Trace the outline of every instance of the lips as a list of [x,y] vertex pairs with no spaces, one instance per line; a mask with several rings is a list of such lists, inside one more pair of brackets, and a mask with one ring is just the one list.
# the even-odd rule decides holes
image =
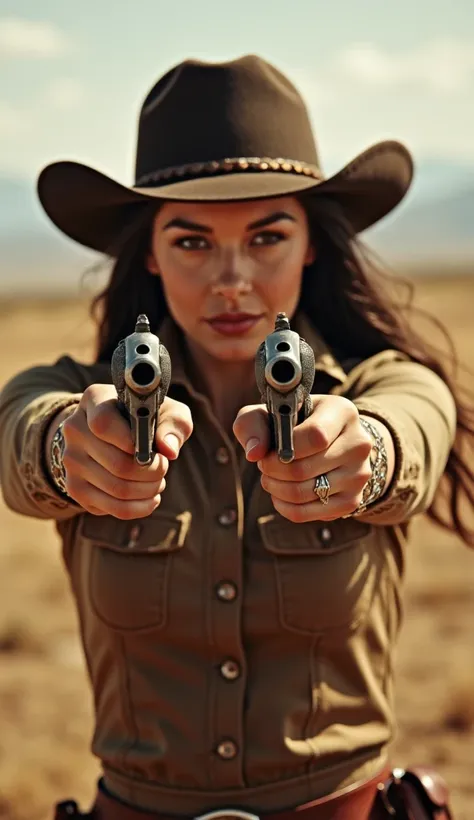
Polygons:
[[261,318],[262,314],[238,313],[222,313],[206,320],[209,325],[217,332],[223,335],[229,336],[234,335],[243,335],[251,330]]

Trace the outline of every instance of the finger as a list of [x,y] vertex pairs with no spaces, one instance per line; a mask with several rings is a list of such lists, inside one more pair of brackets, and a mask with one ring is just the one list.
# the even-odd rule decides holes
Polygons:
[[81,478],[75,476],[66,478],[67,493],[84,509],[96,515],[95,510],[100,510],[102,515],[109,515],[124,520],[130,520],[149,516],[160,503],[162,498],[159,494],[145,500],[121,500],[114,498]]
[[[298,482],[276,479],[263,474],[261,478],[261,485],[271,496],[292,504],[308,504],[319,500],[315,488],[315,477],[305,481]],[[355,473],[351,470],[346,468],[339,468],[325,473],[330,486],[329,495],[331,497],[340,493],[349,494],[356,494],[362,491],[371,475],[370,469],[365,468]]]
[[111,473],[87,454],[65,454],[66,458],[62,457],[66,472],[79,476],[93,486],[103,491],[114,498],[122,500],[141,500],[148,499],[163,492],[166,485],[165,478],[158,473],[154,481],[142,481],[125,479]]
[[357,416],[358,412],[353,403],[340,396],[316,395],[311,397],[313,405],[313,411],[309,417],[295,427],[293,434],[294,441],[295,459],[300,459],[326,450],[336,441],[351,419]]
[[[89,430],[98,438],[128,453],[134,453],[134,448],[130,424],[118,409],[118,404],[115,387],[106,385],[92,385],[84,392],[79,407],[83,410]],[[110,390],[115,391],[115,397],[110,396]]]
[[327,522],[352,515],[357,509],[362,500],[362,492],[358,493],[339,493],[330,497],[327,504],[322,504],[319,500],[304,504],[295,504],[281,500],[272,496],[273,505],[276,511],[289,520],[295,523],[302,523],[316,521],[322,521]]
[[264,405],[249,405],[240,410],[233,424],[233,432],[238,441],[245,451],[247,459],[253,463],[263,458],[266,454],[270,445],[270,435],[269,418],[267,410]]
[[131,453],[125,452],[121,449],[96,437],[87,427],[83,430],[66,422],[63,429],[65,444],[63,460],[66,467],[69,459],[72,463],[70,468],[74,470],[86,460],[82,456],[88,455],[95,462],[113,476],[130,481],[145,482],[158,482],[166,475],[169,463],[165,456],[156,454],[151,464],[143,467],[135,462],[133,447]]
[[168,459],[172,460],[176,459],[182,446],[188,439],[191,435],[193,430],[193,423],[190,408],[182,402],[166,397],[160,409],[159,418],[156,434],[156,444],[159,452],[165,455]]
[[[275,453],[269,454],[259,463],[259,467],[263,473],[275,478],[290,481],[303,481],[344,466],[357,471],[367,459],[371,449],[371,442],[358,423],[354,428],[348,423],[332,444],[325,450],[305,457],[301,455],[289,464],[282,464]],[[303,451],[300,446],[299,453]]]

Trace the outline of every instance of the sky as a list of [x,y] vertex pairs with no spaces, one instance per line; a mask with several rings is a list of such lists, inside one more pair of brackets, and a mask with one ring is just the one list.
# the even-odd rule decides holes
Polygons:
[[136,123],[141,102],[158,77],[181,60],[192,57],[208,60],[228,60],[246,53],[257,53],[274,64],[296,83],[308,104],[325,172],[332,173],[378,139],[397,138],[409,146],[418,162],[450,162],[474,166],[474,0],[335,0],[239,0],[89,0],[0,0],[0,176],[33,180],[44,165],[61,158],[82,161],[130,185],[133,181]]

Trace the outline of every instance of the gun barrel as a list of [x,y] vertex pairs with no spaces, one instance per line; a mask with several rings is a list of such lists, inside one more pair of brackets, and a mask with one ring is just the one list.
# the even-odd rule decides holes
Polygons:
[[145,314],[140,314],[136,322],[135,331],[120,342],[112,358],[112,377],[117,390],[120,408],[130,422],[135,449],[135,458],[138,464],[146,465],[152,462],[155,447],[154,441],[160,406],[167,392],[171,376],[171,365],[168,352],[160,342],[158,337],[151,333],[148,319]]
[[306,414],[306,401],[314,375],[314,356],[312,351],[296,331],[292,331],[286,314],[280,312],[276,319],[274,331],[268,335],[260,347],[256,359],[256,376],[260,391],[269,411],[272,440],[272,445],[276,450],[280,461],[289,464],[294,458],[293,430],[297,423],[300,411]]
[[287,393],[296,388],[301,381],[302,373],[300,351],[300,338],[298,334],[290,329],[289,322],[284,314],[279,314],[275,324],[275,331],[267,336],[265,340],[265,377],[267,385],[280,392]]

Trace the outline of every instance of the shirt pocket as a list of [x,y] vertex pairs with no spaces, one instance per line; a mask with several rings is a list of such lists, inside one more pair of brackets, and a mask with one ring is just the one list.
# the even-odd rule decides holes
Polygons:
[[280,621],[284,628],[305,634],[316,635],[333,630],[353,630],[362,623],[367,614],[380,577],[383,559],[378,548],[371,525],[351,519],[341,519],[328,523],[312,522],[299,524],[290,522],[277,513],[259,518],[258,522],[264,547],[272,556],[276,581]]
[[159,629],[164,627],[167,619],[167,597],[174,560],[185,544],[191,521],[191,512],[175,514],[156,511],[152,516],[132,521],[124,521],[111,517],[99,517],[85,513],[81,529],[82,539],[89,543],[90,553],[88,577],[89,600],[96,616],[109,627],[123,631]]

